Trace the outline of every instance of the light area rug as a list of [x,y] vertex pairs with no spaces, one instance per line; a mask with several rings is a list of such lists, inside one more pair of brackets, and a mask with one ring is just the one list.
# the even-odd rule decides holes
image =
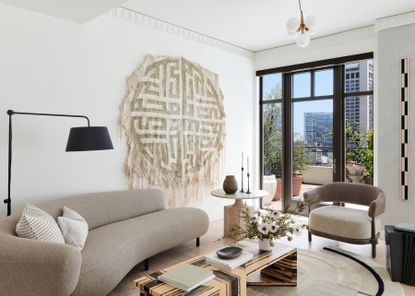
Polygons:
[[[308,296],[329,296],[376,295],[378,288],[378,283],[372,274],[363,266],[347,257],[324,250],[320,252],[298,249],[298,285],[295,287],[273,287],[249,286],[247,292],[248,296],[259,296],[278,295],[291,296],[295,295]],[[382,295],[389,296],[400,296],[405,294],[400,283],[396,283],[391,281],[386,269],[372,260],[343,250],[338,250],[344,253],[348,254],[364,262],[374,269],[379,274],[383,281],[386,289]]]

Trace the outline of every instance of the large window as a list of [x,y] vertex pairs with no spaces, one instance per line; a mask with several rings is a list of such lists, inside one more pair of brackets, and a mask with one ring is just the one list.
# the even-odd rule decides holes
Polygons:
[[373,54],[362,55],[262,71],[258,71],[260,87],[260,98],[261,172],[261,186],[271,194],[262,201],[263,206],[282,209],[287,202],[301,198],[304,192],[322,184],[338,181],[365,183],[371,183],[373,175]]

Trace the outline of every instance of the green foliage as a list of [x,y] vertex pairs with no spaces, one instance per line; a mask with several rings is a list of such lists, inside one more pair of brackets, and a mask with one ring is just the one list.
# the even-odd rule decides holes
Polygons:
[[[281,177],[282,173],[282,117],[280,104],[264,104],[263,121],[264,149],[264,156],[265,170],[270,172],[277,177]],[[293,171],[300,173],[306,169],[304,143],[300,140],[294,140],[293,167]],[[267,94],[266,99],[274,99],[281,98],[281,87],[276,86],[271,89],[270,93]]]
[[368,176],[373,176],[373,161],[374,157],[373,152],[373,139],[374,135],[373,130],[369,130],[366,134],[367,147],[364,151],[363,156],[363,162],[365,166],[365,175]]
[[282,127],[277,125],[281,122],[281,107],[277,104],[269,104],[264,106],[264,119],[263,123],[264,139],[264,159],[265,165],[267,170],[279,177],[281,176],[282,170]]
[[294,150],[293,157],[293,170],[294,174],[299,174],[306,170],[306,161],[304,143],[302,140],[296,140],[294,141],[293,150]]
[[374,134],[372,129],[363,134],[360,133],[359,126],[356,124],[351,124],[346,121],[346,139],[348,146],[346,153],[346,161],[352,161],[363,164],[365,167],[365,176],[373,176],[373,138]]

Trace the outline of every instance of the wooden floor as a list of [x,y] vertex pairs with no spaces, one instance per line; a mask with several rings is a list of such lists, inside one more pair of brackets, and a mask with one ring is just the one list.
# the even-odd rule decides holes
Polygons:
[[[144,271],[144,264],[142,263],[136,266],[122,281],[109,295],[114,296],[138,296],[139,294],[133,284],[133,280],[147,273],[159,270],[187,259],[200,255],[211,253],[231,242],[230,240],[223,240],[223,220],[211,222],[209,230],[201,239],[201,244],[198,249],[195,245],[195,241],[188,242],[150,258],[150,271]],[[321,250],[324,246],[338,247],[351,252],[367,257],[371,256],[371,245],[351,245],[313,236],[313,242],[309,245],[306,230],[302,235],[294,238],[292,242],[285,240],[281,240],[282,243],[295,246],[298,248],[314,250]],[[385,244],[383,240],[380,240],[377,250],[377,257],[375,261],[383,265],[385,264]],[[403,285],[406,295],[411,296],[415,296],[415,287]]]

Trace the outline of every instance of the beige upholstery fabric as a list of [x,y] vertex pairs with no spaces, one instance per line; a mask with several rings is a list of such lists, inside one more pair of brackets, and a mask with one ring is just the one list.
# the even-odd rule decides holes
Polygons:
[[[378,242],[380,226],[377,217],[383,213],[385,209],[385,194],[380,188],[371,185],[347,183],[337,182],[321,186],[304,193],[304,199],[309,202],[309,213],[308,238],[311,243],[312,234],[349,243],[364,244],[370,243],[372,246],[372,257],[376,258],[376,246]],[[369,206],[367,211],[337,206],[323,206],[331,201],[335,204],[348,203]],[[320,209],[315,207],[320,205]]]
[[77,285],[81,264],[81,253],[73,246],[48,242],[39,241],[17,237],[15,233],[15,227],[20,215],[20,213],[12,216],[2,219],[0,223],[0,296],[33,295],[51,296],[60,295],[70,295]]
[[180,208],[166,210],[111,224],[98,228],[90,232],[86,244],[82,253],[83,261],[79,283],[73,295],[107,295],[136,264],[158,253],[195,238],[205,233],[208,228],[208,217],[204,212],[198,209],[186,208]]
[[[369,216],[367,211],[355,209],[336,206],[326,206],[315,209],[309,214],[309,227],[314,230],[320,232],[342,237],[354,239],[371,239],[371,219]],[[375,218],[376,234],[380,228],[379,220]]]
[[72,209],[77,212],[87,221],[90,230],[108,224],[138,216],[165,209],[165,201],[163,192],[159,190],[145,189],[147,190],[120,191],[95,193],[78,195],[53,201],[38,206],[56,218],[62,215],[62,210],[64,206]]
[[369,207],[368,213],[370,217],[374,217],[383,213],[385,209],[385,197],[384,193],[380,188],[371,185],[348,183],[336,182],[324,185],[304,193],[304,198],[310,200],[312,205],[324,202],[341,202],[357,204],[367,206]]
[[61,214],[63,206],[70,207],[83,216],[91,227],[85,246],[82,252],[73,246],[20,238],[16,236],[15,229],[20,213],[0,220],[0,295],[5,296],[28,295],[55,296],[68,296],[105,295],[110,292],[135,265],[157,253],[205,234],[208,228],[209,222],[207,214],[201,210],[192,208],[164,209],[164,198],[162,192],[155,190],[137,190],[91,194],[61,199],[43,205],[40,207],[56,217]]

